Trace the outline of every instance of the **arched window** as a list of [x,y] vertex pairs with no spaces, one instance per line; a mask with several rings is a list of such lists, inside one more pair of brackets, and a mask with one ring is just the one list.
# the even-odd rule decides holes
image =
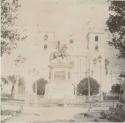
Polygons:
[[97,52],[99,49],[99,48],[96,44],[95,49]]
[[98,36],[96,34],[95,39],[95,41],[98,41]]
[[75,42],[72,40],[73,39],[69,40],[70,44],[73,44]]
[[46,33],[44,36],[44,40],[45,42],[48,38],[48,35]]
[[48,49],[47,48],[47,44],[44,44],[44,50]]

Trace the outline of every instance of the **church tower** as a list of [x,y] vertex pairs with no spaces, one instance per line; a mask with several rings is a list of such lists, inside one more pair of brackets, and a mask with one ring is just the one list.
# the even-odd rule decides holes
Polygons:
[[44,51],[47,51],[54,48],[55,44],[54,41],[55,43],[55,36],[54,32],[44,32],[44,31],[40,33],[42,42],[42,47]]
[[103,99],[103,85],[105,81],[105,61],[106,57],[104,56],[105,52],[104,51],[105,45],[101,45],[104,44],[105,44],[106,40],[105,41],[104,33],[89,32],[87,36],[87,57],[90,57],[87,59],[89,59],[88,63],[89,68],[88,68],[91,73],[92,70],[92,75],[89,76],[92,76],[94,79],[95,77],[100,85],[100,91],[99,91],[101,102]]

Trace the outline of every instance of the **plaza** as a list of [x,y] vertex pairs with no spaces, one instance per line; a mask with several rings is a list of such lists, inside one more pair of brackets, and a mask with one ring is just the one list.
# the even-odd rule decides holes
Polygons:
[[[38,70],[34,67],[27,75],[31,77],[26,78],[25,82],[19,83],[21,82],[17,82],[15,86],[15,95],[14,95],[16,99],[24,99],[27,103],[29,98],[29,104],[32,97],[31,102],[37,98],[37,96],[40,97],[47,99],[64,99],[65,101],[70,99],[71,97],[71,101],[74,97],[74,100],[79,97],[78,86],[81,80],[87,80],[89,85],[87,85],[88,87],[88,96],[94,95],[93,94],[90,95],[91,90],[90,86],[91,82],[90,78],[94,80],[99,86],[99,91],[97,88],[98,92],[93,96],[96,97],[97,94],[97,100],[103,101],[103,97],[102,93],[106,90],[103,89],[107,89],[110,88],[110,84],[108,88],[104,88],[104,85],[108,84],[111,80],[110,75],[107,75],[108,64],[106,67],[106,61],[109,57],[105,56],[105,51],[103,47],[101,46],[101,42],[105,42],[104,34],[103,33],[93,32],[88,32],[87,35],[88,36],[88,40],[86,40],[86,44],[87,45],[83,46],[83,50],[79,49],[80,50],[76,49],[75,50],[76,44],[74,44],[69,45],[59,41],[56,42],[55,45],[50,45],[54,42],[44,41],[49,44],[50,48],[43,53],[47,55],[43,58],[44,62],[44,63],[40,65],[45,67],[46,71],[45,69],[46,76],[42,78],[41,75],[43,74],[38,74]],[[37,81],[39,77],[48,82],[44,84],[45,87],[39,91],[44,91],[38,93],[38,88],[39,86]],[[86,102],[86,101],[83,95],[84,99],[80,99],[85,101],[82,102]],[[71,50],[71,45],[75,48]],[[98,51],[96,48],[98,45]],[[43,82],[39,82],[39,84],[42,83]],[[73,50],[74,52],[71,51]]]
[[[1,40],[2,38],[1,61],[1,81],[0,85],[1,89],[1,118],[2,123],[27,123],[66,122],[103,122],[118,121],[120,122],[125,121],[125,63],[124,40],[124,23],[119,29],[120,31],[114,29],[121,23],[124,22],[124,16],[122,20],[118,22],[114,18],[113,25],[112,22],[113,12],[110,13],[113,3],[109,1],[89,0],[88,1],[82,0],[39,0],[35,1],[27,0],[2,0],[2,33]],[[116,6],[124,7],[124,2],[119,2]],[[124,46],[121,46],[122,42]],[[118,42],[118,44],[113,44]]]
[[[22,113],[16,116],[16,115],[11,118],[8,121],[7,119],[7,123],[10,123],[15,121],[18,122],[86,122],[84,121],[90,122],[99,121],[104,122],[109,120],[105,119],[101,119],[101,117],[100,112],[104,110],[107,111],[109,106],[113,105],[112,104],[112,102],[110,103],[103,103],[103,105],[101,106],[95,106],[100,104],[93,104],[89,112],[89,104],[84,104],[77,106],[55,106],[57,105],[51,106],[38,106],[40,107],[32,106],[24,106],[23,109]],[[87,113],[87,117],[86,115]]]

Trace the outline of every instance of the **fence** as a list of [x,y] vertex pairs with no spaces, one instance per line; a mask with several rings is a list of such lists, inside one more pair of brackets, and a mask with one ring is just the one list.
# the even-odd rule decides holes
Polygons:
[[[33,100],[32,98],[32,103],[37,102],[38,105],[47,105],[51,104],[62,105],[82,105],[86,103],[93,102],[94,103],[95,102],[99,102],[100,98],[99,96],[89,96],[91,97],[83,96],[75,96],[72,98],[66,98],[66,97],[61,99],[51,98],[45,98],[44,96],[40,97],[42,96],[38,96],[36,99],[35,96]],[[34,100],[37,99],[37,101]]]

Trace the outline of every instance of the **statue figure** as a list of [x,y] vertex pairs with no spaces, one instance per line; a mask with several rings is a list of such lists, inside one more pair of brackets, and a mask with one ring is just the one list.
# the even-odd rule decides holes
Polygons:
[[57,62],[61,62],[62,61],[67,57],[66,50],[67,48],[65,44],[61,45],[63,46],[60,45],[60,41],[57,42],[56,51],[53,52],[50,56],[50,60],[53,61],[51,60],[56,60]]

